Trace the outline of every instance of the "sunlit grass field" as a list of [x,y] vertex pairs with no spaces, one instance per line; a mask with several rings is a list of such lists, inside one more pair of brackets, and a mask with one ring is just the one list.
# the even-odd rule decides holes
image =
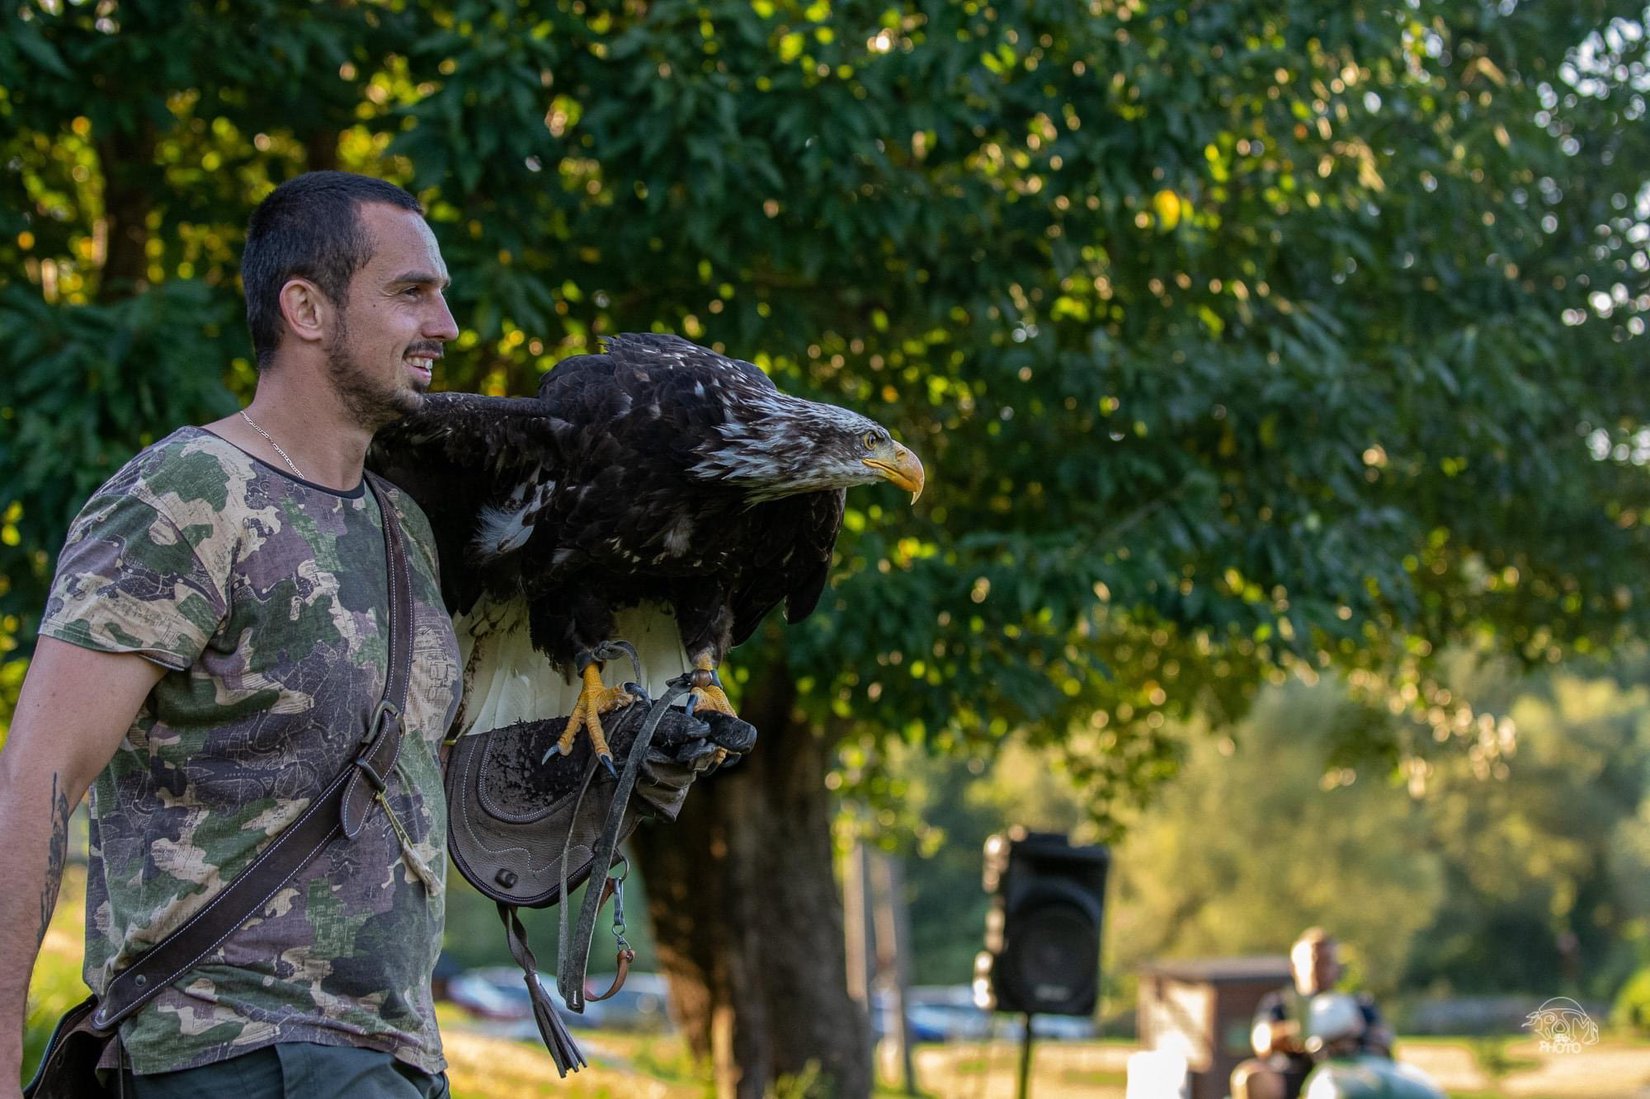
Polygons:
[[567,1096],[582,1099],[673,1099],[713,1095],[708,1067],[696,1066],[681,1039],[668,1035],[592,1035],[582,1031],[575,1034],[591,1065],[560,1080],[548,1054],[536,1045],[482,1035],[465,1029],[461,1011],[443,1006],[440,1012],[452,1093],[455,1099],[532,1099]]
[[[591,1065],[561,1080],[548,1054],[536,1044],[487,1035],[460,1008],[444,1003],[439,1008],[454,1099],[698,1099],[715,1094],[710,1067],[694,1059],[679,1035],[575,1031]],[[1566,1057],[1541,1057],[1530,1039],[1413,1039],[1403,1043],[1404,1055],[1422,1065],[1446,1087],[1452,1099],[1624,1099],[1650,1096],[1650,1043],[1608,1037],[1597,1046]],[[57,1017],[87,994],[80,975],[84,913],[84,870],[72,865],[66,872],[58,907],[45,939],[30,991],[25,1053],[25,1079],[30,1074]],[[1014,1040],[920,1046],[913,1057],[920,1093],[938,1099],[1006,1099],[1016,1095],[1019,1047]],[[1129,1042],[1044,1042],[1034,1046],[1030,1092],[1040,1099],[1123,1099]],[[906,1095],[894,1064],[881,1058],[879,1097]],[[776,1099],[789,1099],[782,1088]]]
[[[709,1068],[695,1065],[681,1039],[670,1035],[577,1034],[592,1065],[563,1080],[558,1078],[549,1054],[532,1044],[490,1037],[471,1030],[463,1010],[444,1004],[438,1008],[449,1064],[449,1077],[455,1099],[535,1099],[540,1096],[562,1099],[671,1099],[711,1094]],[[81,977],[85,884],[83,867],[70,866],[66,871],[56,911],[45,938],[31,983],[26,1027],[24,1079],[31,1075],[58,1016],[88,994]]]

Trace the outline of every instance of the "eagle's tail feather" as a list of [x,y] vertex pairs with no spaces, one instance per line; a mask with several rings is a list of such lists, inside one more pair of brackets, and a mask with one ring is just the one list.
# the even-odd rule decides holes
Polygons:
[[[458,735],[500,728],[523,721],[535,721],[573,714],[583,683],[549,666],[546,657],[532,647],[524,603],[496,604],[484,599],[468,614],[455,619],[464,669],[464,698],[455,724]],[[624,610],[617,616],[615,634],[635,646],[644,676],[642,684],[652,698],[663,693],[669,680],[692,668],[683,647],[673,614],[665,607],[650,605]],[[609,680],[625,682],[635,673],[627,662],[608,671]]]

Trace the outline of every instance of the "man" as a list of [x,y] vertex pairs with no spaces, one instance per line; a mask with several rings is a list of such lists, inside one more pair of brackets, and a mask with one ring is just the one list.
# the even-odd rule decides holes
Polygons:
[[[1293,986],[1266,995],[1257,1007],[1251,1037],[1257,1058],[1242,1062],[1231,1074],[1232,1099],[1295,1099],[1314,1064],[1306,1049],[1302,1021],[1308,1017],[1307,1005],[1313,996],[1333,989],[1342,974],[1338,942],[1320,927],[1306,930],[1293,945],[1290,954]],[[1360,1050],[1390,1056],[1392,1034],[1367,996],[1358,996],[1358,1006],[1363,1018],[1363,1031],[1359,1041]]]
[[[448,273],[416,199],[399,188],[365,177],[322,171],[281,185],[252,214],[242,263],[248,316],[260,373],[250,407],[203,427],[185,427],[138,455],[91,498],[69,534],[0,766],[0,1096],[17,1097],[21,1022],[29,974],[61,881],[70,810],[92,786],[85,976],[94,991],[197,911],[345,767],[381,696],[388,667],[388,581],[381,513],[363,478],[363,458],[375,429],[417,407],[455,324],[443,297]],[[128,1096],[445,1096],[444,1059],[428,990],[443,931],[446,822],[436,753],[457,701],[457,647],[441,602],[428,522],[406,496],[391,494],[406,537],[414,599],[413,665],[400,755],[382,799],[354,840],[336,839],[222,944],[121,1026]]]

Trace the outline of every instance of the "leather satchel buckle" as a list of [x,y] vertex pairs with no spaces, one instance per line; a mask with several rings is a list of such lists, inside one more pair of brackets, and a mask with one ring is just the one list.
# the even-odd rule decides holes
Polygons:
[[381,735],[388,719],[400,723],[403,715],[399,707],[386,698],[381,700],[371,719],[367,724],[362,736],[361,743],[364,747],[369,747],[376,742]]

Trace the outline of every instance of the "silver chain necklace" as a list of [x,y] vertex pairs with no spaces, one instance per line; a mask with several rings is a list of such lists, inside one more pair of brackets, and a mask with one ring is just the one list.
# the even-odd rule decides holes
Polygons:
[[238,412],[248,425],[269,444],[298,478],[307,481],[308,479],[299,469],[284,449],[260,426],[252,419],[244,408]]

